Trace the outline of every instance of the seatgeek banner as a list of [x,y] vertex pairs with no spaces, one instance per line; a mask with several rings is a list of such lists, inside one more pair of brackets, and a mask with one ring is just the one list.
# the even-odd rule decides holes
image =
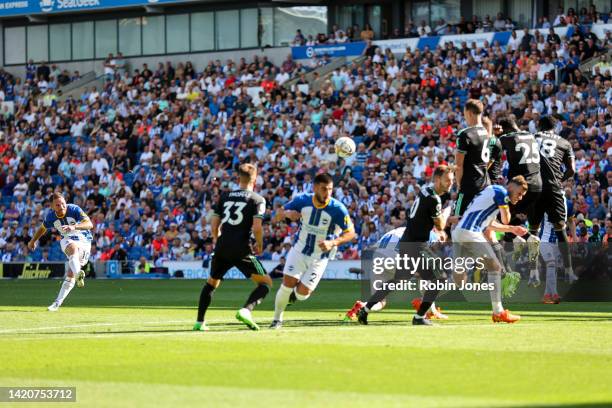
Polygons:
[[[403,54],[407,48],[423,50],[427,48],[431,50],[452,42],[455,47],[459,47],[465,42],[469,47],[474,42],[480,47],[486,42],[492,45],[497,41],[503,48],[507,45],[511,37],[511,31],[495,32],[457,35],[394,39],[374,41],[373,43],[384,50],[388,48],[395,54]],[[361,56],[365,50],[366,42],[355,42],[355,43],[292,47],[292,55],[294,59],[308,59],[318,56],[327,55],[332,57],[353,56]],[[602,39],[612,30],[612,24],[591,25],[592,32]],[[571,27],[555,27],[555,31],[560,37],[571,36],[575,28]],[[520,40],[524,34],[523,30],[517,30],[517,36]],[[548,35],[548,29],[539,29],[542,34]],[[531,29],[530,33],[535,33],[538,29]]]
[[42,14],[51,14],[55,13],[94,10],[98,10],[136,6],[151,6],[159,4],[178,3],[187,3],[195,0],[0,0],[0,17],[7,17],[23,15]]

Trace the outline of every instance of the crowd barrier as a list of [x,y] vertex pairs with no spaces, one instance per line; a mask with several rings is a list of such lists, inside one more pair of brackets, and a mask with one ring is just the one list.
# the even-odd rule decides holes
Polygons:
[[[481,47],[486,40],[491,44],[497,41],[503,48],[507,45],[511,37],[511,31],[493,32],[457,35],[433,36],[414,38],[403,38],[373,41],[373,43],[383,49],[389,49],[396,54],[403,54],[407,48],[423,50],[427,48],[432,50],[447,43],[453,43],[456,48],[465,42],[470,46],[474,42]],[[297,59],[308,59],[326,55],[333,57],[352,57],[362,55],[366,46],[366,42],[355,42],[351,43],[308,46],[292,47],[292,58]],[[595,24],[590,27],[592,32],[602,39],[612,30],[612,24]],[[571,35],[576,27],[569,26],[565,27],[554,27],[555,32],[562,38]],[[529,33],[534,34],[537,30],[545,36],[548,34],[548,29],[531,29]],[[524,34],[524,30],[517,30],[517,38],[521,39]]]

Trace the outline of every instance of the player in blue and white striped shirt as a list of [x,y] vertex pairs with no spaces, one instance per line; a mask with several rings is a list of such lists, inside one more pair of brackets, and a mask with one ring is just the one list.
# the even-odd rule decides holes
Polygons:
[[64,197],[59,193],[53,193],[52,198],[52,207],[45,215],[43,222],[28,245],[31,250],[35,249],[38,241],[46,232],[55,228],[62,237],[60,244],[62,250],[68,258],[68,271],[57,298],[48,308],[49,311],[57,311],[76,283],[77,287],[83,287],[85,275],[81,268],[88,263],[91,247],[92,235],[90,231],[93,227],[91,220],[79,206],[72,204],[67,204]]
[[351,241],[355,236],[354,228],[347,209],[341,202],[332,197],[333,185],[333,180],[330,175],[325,173],[317,175],[314,180],[314,194],[300,194],[283,207],[277,215],[277,219],[289,218],[293,221],[302,220],[296,242],[289,252],[283,272],[283,282],[276,295],[274,319],[271,328],[276,329],[282,326],[283,313],[292,298],[298,300],[306,300],[315,289],[325,270],[329,259],[334,257],[337,247]]
[[545,214],[540,232],[540,252],[546,268],[546,280],[545,291],[542,302],[546,304],[556,304],[560,303],[560,298],[557,291],[557,271],[558,261],[561,255],[558,245],[558,239],[557,234],[555,231],[554,224],[549,221],[547,214]]
[[[511,314],[508,310],[503,308],[501,300],[501,265],[489,241],[485,235],[485,230],[489,228],[494,231],[503,232],[510,232],[520,237],[527,233],[527,229],[522,226],[515,226],[509,225],[511,215],[509,208],[509,203],[516,204],[521,200],[527,191],[528,186],[524,176],[516,176],[509,181],[507,188],[497,185],[488,186],[479,193],[468,206],[459,223],[452,233],[456,257],[464,257],[481,258],[487,270],[489,283],[493,285],[493,290],[490,291],[493,311],[493,322],[505,322],[510,323],[520,320],[520,316]],[[495,220],[500,213],[501,223]]]

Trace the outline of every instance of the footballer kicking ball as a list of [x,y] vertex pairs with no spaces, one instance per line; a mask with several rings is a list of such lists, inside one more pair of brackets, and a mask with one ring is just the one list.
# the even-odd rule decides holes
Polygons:
[[342,158],[346,158],[352,156],[356,151],[356,145],[352,138],[344,136],[337,139],[335,143],[335,150],[337,155]]

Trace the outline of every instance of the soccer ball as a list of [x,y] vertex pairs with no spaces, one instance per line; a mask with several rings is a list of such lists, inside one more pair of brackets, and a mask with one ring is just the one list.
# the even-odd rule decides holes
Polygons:
[[356,151],[356,145],[352,138],[344,136],[337,139],[335,143],[335,150],[337,155],[342,158],[346,158],[352,156]]

